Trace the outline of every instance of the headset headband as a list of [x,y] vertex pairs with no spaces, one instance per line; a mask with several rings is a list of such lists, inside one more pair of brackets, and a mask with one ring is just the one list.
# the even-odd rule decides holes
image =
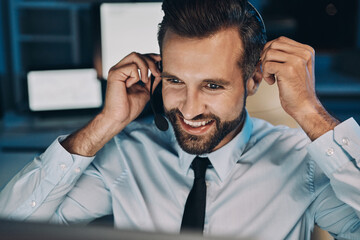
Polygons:
[[257,9],[252,5],[254,4],[251,4],[248,0],[247,2],[250,6],[255,12],[258,18],[260,19],[262,28],[263,28],[263,31],[266,32],[266,29],[265,24],[261,15]]

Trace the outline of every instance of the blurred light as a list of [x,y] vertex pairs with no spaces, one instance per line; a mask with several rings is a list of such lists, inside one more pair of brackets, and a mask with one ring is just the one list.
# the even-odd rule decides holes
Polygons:
[[332,16],[336,15],[338,11],[336,7],[333,3],[331,3],[327,5],[326,8],[326,13],[331,16]]

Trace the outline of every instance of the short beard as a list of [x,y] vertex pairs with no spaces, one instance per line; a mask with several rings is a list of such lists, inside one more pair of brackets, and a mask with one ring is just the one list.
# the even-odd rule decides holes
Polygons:
[[199,155],[212,152],[215,147],[231,132],[240,126],[244,122],[245,114],[245,109],[244,106],[241,112],[238,117],[231,121],[221,121],[219,117],[213,114],[203,115],[199,115],[191,120],[199,120],[203,119],[215,121],[216,128],[209,133],[205,135],[199,136],[189,134],[183,130],[182,130],[180,121],[178,116],[183,117],[181,112],[177,109],[165,110],[165,114],[173,126],[176,138],[181,148],[186,152],[190,154]]

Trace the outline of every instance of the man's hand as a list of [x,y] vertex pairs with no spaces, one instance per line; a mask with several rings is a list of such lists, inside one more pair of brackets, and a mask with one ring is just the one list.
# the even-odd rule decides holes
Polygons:
[[[161,79],[159,71],[154,63],[161,60],[160,55],[152,54],[143,55],[136,53],[131,53],[110,69],[108,76],[104,109],[86,126],[80,130],[72,134],[61,143],[65,149],[71,153],[86,156],[93,156],[99,150],[113,137],[123,129],[141,113],[150,98],[150,87],[151,81],[148,74],[149,69],[155,77],[154,90]],[[143,84],[138,84],[140,78]]]
[[[126,125],[135,119],[143,110],[150,97],[150,79],[148,73],[149,68],[151,72],[156,78],[154,84],[154,89],[160,81],[160,73],[155,63],[161,60],[160,55],[151,54],[143,55],[136,53],[131,53],[110,69],[108,76],[107,90],[106,93],[105,105],[102,113],[108,121],[113,121],[117,125]],[[141,78],[144,85],[137,84]],[[118,133],[121,129],[117,129]]]
[[[313,140],[335,127],[339,123],[332,116],[328,114],[318,99],[315,92],[315,76],[314,72],[315,56],[315,52],[313,48],[307,45],[302,44],[285,37],[281,37],[272,41],[268,42],[265,46],[261,56],[262,74],[263,79],[270,85],[277,82],[279,90],[281,104],[285,111],[294,118],[307,134]],[[255,76],[259,76],[258,72]]]

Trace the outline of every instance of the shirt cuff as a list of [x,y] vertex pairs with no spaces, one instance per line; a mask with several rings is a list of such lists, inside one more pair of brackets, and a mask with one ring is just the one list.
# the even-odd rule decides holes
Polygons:
[[[44,169],[46,173],[46,180],[54,184],[58,184],[60,180],[64,181],[73,181],[71,175],[79,175],[85,170],[95,157],[86,157],[74,154],[71,154],[59,143],[63,140],[68,136],[59,136],[40,157]],[[75,173],[76,174],[71,174],[71,172]]]
[[336,126],[334,130],[329,131],[317,139],[308,146],[308,151],[313,159],[324,172],[328,177],[335,171],[351,161],[354,161],[359,167],[360,151],[360,127],[353,118],[351,118]]

